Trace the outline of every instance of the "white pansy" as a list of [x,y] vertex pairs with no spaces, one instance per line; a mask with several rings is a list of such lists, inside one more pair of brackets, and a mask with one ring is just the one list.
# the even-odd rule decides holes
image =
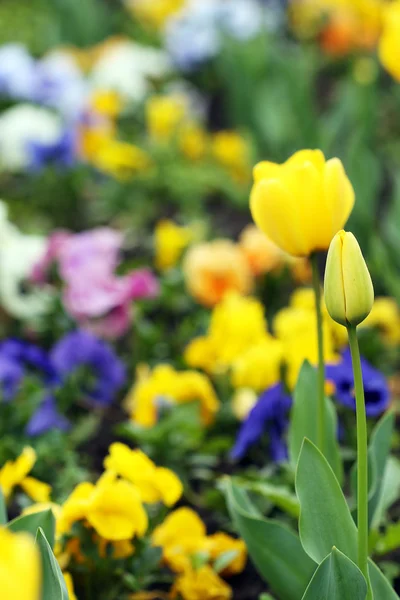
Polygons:
[[104,51],[91,72],[90,79],[93,88],[104,90],[113,90],[117,92],[127,101],[140,102],[150,90],[149,80],[155,78],[161,78],[169,72],[170,66],[167,56],[163,51],[145,46],[129,41],[121,41],[114,44]]
[[14,317],[25,320],[34,319],[46,313],[49,306],[50,296],[46,291],[28,286],[24,291],[23,285],[29,278],[34,266],[44,254],[47,244],[47,238],[35,235],[26,235],[20,232],[8,219],[8,212],[6,204],[0,200],[0,304],[5,311]]
[[47,145],[55,144],[60,138],[63,132],[63,123],[61,118],[48,109],[38,107],[27,104],[21,104],[4,111],[0,118],[0,170],[18,171],[23,170],[29,167],[31,160],[29,149],[29,142],[37,142]]

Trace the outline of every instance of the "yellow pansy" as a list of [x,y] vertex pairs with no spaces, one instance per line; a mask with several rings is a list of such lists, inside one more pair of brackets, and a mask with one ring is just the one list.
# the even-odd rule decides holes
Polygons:
[[240,539],[236,539],[223,532],[218,532],[207,537],[207,548],[210,553],[211,559],[214,560],[218,559],[221,555],[230,552],[236,552],[235,556],[222,572],[222,576],[229,576],[240,573],[242,572],[246,564],[247,556],[247,551],[245,542]]
[[114,139],[110,139],[105,143],[100,145],[93,160],[93,164],[101,171],[114,177],[123,180],[130,177],[135,174],[145,171],[151,166],[151,160],[147,153],[138,147],[130,143],[121,141]]
[[253,278],[248,262],[238,246],[229,240],[215,240],[211,242],[205,242],[191,247],[185,257],[183,268],[187,288],[189,292],[197,301],[206,306],[211,307],[219,303],[228,292],[235,291],[246,296],[253,288]]
[[207,131],[197,123],[189,121],[182,124],[178,132],[178,141],[181,152],[188,158],[193,161],[199,160],[205,156],[207,150],[208,140]]
[[32,447],[26,447],[18,458],[14,461],[7,461],[0,470],[0,486],[6,499],[8,499],[16,486],[20,486],[34,501],[41,502],[48,502],[51,492],[51,486],[28,476],[36,461],[36,454]]
[[400,342],[400,313],[398,304],[394,298],[383,297],[376,298],[370,314],[360,326],[376,328],[381,332],[384,339],[388,344],[396,344]]
[[154,233],[155,255],[155,262],[158,269],[165,270],[175,266],[179,259],[183,251],[190,242],[193,236],[192,230],[188,227],[181,227],[172,221],[167,219],[163,219],[157,223]]
[[352,210],[355,198],[353,189],[340,160],[336,158],[326,161],[321,150],[303,150],[296,153],[283,164],[261,162],[254,169],[254,184],[251,194],[250,204],[252,215],[258,227],[277,245],[284,251],[294,256],[303,257],[319,250],[327,250],[333,237],[344,225]]
[[151,96],[147,102],[146,107],[146,118],[148,131],[151,137],[158,142],[167,141],[176,134],[178,127],[182,122],[186,114],[187,108],[185,98],[180,96],[171,96],[165,95],[163,96]]
[[216,160],[231,173],[232,177],[241,183],[247,182],[250,178],[250,148],[245,138],[235,131],[226,130],[215,133],[212,139],[212,152]]
[[258,398],[257,393],[253,389],[247,388],[241,388],[236,390],[233,396],[232,401],[232,410],[237,419],[241,421],[245,420],[254,406],[257,402]]
[[206,565],[197,570],[191,569],[186,571],[181,575],[177,577],[171,594],[171,598],[176,598],[181,597],[185,600],[229,600],[232,596],[232,591],[228,584],[221,579],[213,570],[210,566]]
[[73,580],[71,574],[67,572],[64,572],[63,574],[67,589],[68,595],[69,600],[78,600],[76,595],[75,594]]
[[147,24],[157,28],[163,26],[166,20],[179,11],[185,4],[186,0],[126,0],[126,5],[135,17]]
[[162,502],[167,506],[171,506],[177,502],[183,493],[183,487],[179,479],[171,470],[161,467],[157,467],[143,452],[138,449],[132,450],[124,444],[116,442],[110,446],[108,455],[104,461],[104,465],[105,469],[112,471],[131,482],[137,487],[140,493],[142,501],[149,503]]
[[2,600],[39,600],[41,597],[41,566],[39,550],[35,545],[34,538],[25,533],[21,533],[15,534],[4,528],[0,528],[0,587]]
[[91,100],[92,109],[97,113],[106,117],[112,118],[116,118],[122,109],[122,101],[118,93],[113,90],[98,90],[93,93]]
[[282,342],[266,334],[264,339],[257,344],[246,350],[240,357],[235,360],[232,366],[232,382],[235,387],[244,388],[250,388],[258,392],[263,391],[279,381],[281,375],[280,370],[283,359],[284,350],[284,346]]
[[134,421],[144,427],[151,427],[157,422],[158,414],[158,402],[162,399],[173,404],[192,402],[198,400],[200,404],[202,422],[207,426],[212,423],[219,408],[219,401],[209,380],[205,375],[195,371],[177,371],[168,365],[158,365],[153,371],[141,376],[134,386],[126,403]]

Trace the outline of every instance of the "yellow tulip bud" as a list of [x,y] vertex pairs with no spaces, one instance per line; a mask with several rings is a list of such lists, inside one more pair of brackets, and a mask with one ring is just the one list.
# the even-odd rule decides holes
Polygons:
[[328,254],[325,276],[325,302],[328,311],[333,320],[345,326],[351,325],[355,326],[362,322],[368,315],[372,308],[374,300],[374,291],[371,277],[357,241],[353,234],[342,230],[337,233],[331,243]]
[[355,198],[353,189],[340,160],[336,158],[326,161],[321,150],[303,150],[296,153],[282,165],[269,162],[258,163],[254,170],[255,182],[251,193],[250,206],[254,221],[270,240],[287,253],[297,257],[308,256],[317,250],[327,250],[333,237],[345,224],[352,210]]

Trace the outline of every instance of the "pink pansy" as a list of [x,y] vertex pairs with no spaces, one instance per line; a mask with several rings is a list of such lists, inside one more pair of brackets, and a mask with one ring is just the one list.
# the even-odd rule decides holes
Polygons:
[[130,279],[130,295],[131,299],[154,298],[158,296],[159,292],[159,282],[149,269],[144,268],[135,270],[129,277]]

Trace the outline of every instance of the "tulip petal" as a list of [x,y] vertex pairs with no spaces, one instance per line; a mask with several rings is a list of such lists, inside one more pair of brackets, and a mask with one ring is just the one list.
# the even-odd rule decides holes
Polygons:
[[279,178],[279,173],[282,167],[278,164],[272,162],[266,161],[262,161],[255,166],[253,170],[253,174],[254,182],[257,183],[264,179]]
[[353,208],[355,200],[355,196],[353,188],[345,172],[341,160],[334,158],[326,162],[324,174],[324,191],[326,218],[329,222],[331,228],[329,234],[331,239],[346,223]]
[[349,324],[358,325],[367,317],[371,310],[374,300],[374,291],[371,277],[363,257],[358,242],[352,233],[347,233],[343,238],[342,259],[342,269],[346,303],[346,318]]
[[347,326],[346,317],[346,301],[342,269],[343,234],[340,232],[333,239],[330,245],[327,259],[324,286],[324,296],[327,309],[331,317],[337,322]]

